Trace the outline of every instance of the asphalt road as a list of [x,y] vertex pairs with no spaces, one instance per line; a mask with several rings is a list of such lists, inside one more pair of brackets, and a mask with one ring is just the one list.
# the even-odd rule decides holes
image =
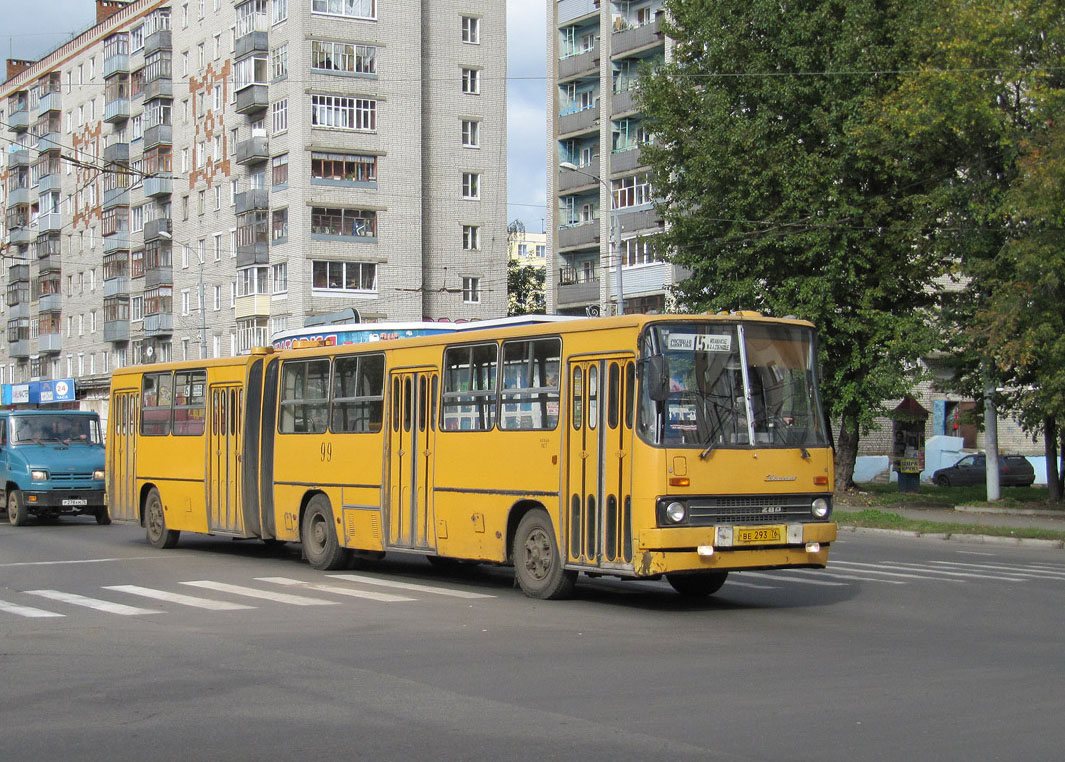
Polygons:
[[716,597],[700,603],[683,600],[662,583],[583,579],[572,602],[534,602],[513,588],[510,571],[483,567],[443,573],[416,557],[391,556],[371,571],[323,574],[300,562],[294,545],[279,549],[218,538],[183,538],[176,550],[158,551],[147,546],[139,529],[76,520],[18,528],[0,523],[0,760],[271,760],[275,759],[476,760],[807,760],[847,762],[885,760],[1061,760],[1065,746],[1065,657],[1065,554],[1060,550],[974,546],[898,537],[846,534],[834,548],[829,570],[735,574]]

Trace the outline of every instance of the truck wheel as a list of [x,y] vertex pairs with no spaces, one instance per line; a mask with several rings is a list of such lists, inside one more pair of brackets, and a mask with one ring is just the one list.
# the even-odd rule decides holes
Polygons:
[[728,571],[719,571],[715,572],[706,572],[691,574],[666,574],[667,581],[680,595],[688,597],[704,597],[716,593],[724,584],[728,575]]
[[106,506],[100,506],[95,509],[95,518],[98,525],[109,525],[112,523]]
[[337,570],[345,567],[349,561],[349,551],[339,545],[334,525],[334,518],[328,498],[321,493],[311,498],[304,514],[301,530],[301,540],[304,556],[312,567],[319,570]]
[[545,511],[536,509],[525,514],[519,523],[515,535],[511,554],[515,570],[515,578],[522,591],[529,597],[541,599],[562,599],[572,596],[578,572],[564,569],[557,545],[551,520]]
[[14,526],[22,526],[26,524],[28,516],[21,491],[17,489],[9,491],[7,502],[7,513],[10,524]]
[[169,549],[175,547],[180,537],[180,531],[170,530],[166,527],[164,511],[158,491],[153,487],[148,493],[145,510],[145,523],[147,540],[152,546],[161,549]]

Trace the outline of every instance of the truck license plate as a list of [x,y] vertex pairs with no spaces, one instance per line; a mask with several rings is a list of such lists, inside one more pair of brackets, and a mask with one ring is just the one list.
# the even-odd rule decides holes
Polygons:
[[736,527],[734,533],[734,544],[738,545],[751,544],[762,544],[779,543],[783,541],[785,526],[776,525],[774,526],[744,527]]
[[87,506],[87,499],[80,499],[70,498],[68,499],[64,499],[60,502],[62,506]]

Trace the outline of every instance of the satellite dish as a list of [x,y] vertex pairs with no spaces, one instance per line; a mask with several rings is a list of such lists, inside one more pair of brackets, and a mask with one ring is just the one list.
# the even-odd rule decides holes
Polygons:
[[149,346],[145,348],[145,355],[149,358],[151,358],[154,354],[154,348],[151,346]]

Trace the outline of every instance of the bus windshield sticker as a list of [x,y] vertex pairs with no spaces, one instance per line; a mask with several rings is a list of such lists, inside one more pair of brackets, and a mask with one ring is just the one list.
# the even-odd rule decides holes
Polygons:
[[708,352],[731,352],[731,334],[720,335],[700,334],[670,334],[667,338],[667,351]]

